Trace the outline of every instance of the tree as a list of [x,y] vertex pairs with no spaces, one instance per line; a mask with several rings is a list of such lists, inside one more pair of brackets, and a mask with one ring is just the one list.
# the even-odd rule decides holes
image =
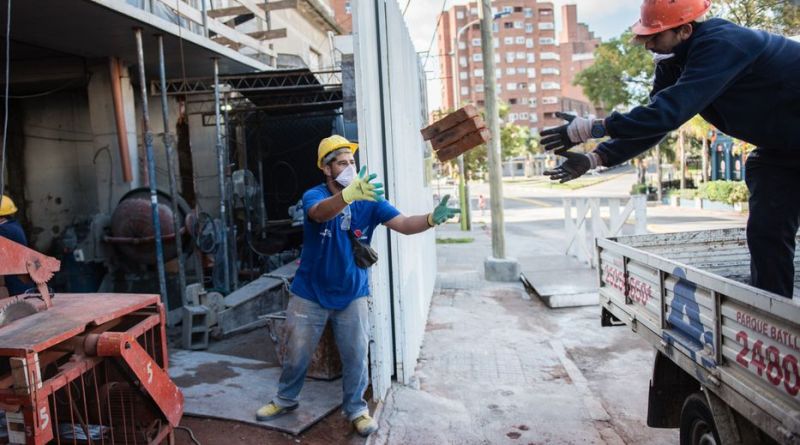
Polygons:
[[793,0],[717,0],[712,3],[711,15],[724,18],[743,26],[760,29],[779,34],[788,35],[795,35],[800,34],[800,3]]
[[574,83],[582,88],[584,93],[594,104],[601,107],[607,112],[617,108],[628,108],[648,102],[648,97],[650,81],[653,75],[654,64],[650,53],[642,46],[631,43],[632,32],[628,31],[620,36],[602,44],[595,50],[595,62],[590,66],[576,75]]
[[702,158],[701,177],[701,182],[707,182],[708,180],[709,165],[708,142],[713,130],[713,126],[706,121],[705,121],[700,115],[696,115],[684,125],[684,130],[688,136],[697,140],[701,141],[701,154]]

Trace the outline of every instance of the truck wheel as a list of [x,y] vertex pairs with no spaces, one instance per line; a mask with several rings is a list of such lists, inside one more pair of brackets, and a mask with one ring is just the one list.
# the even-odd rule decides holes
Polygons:
[[711,411],[707,403],[705,395],[701,392],[696,392],[687,397],[682,407],[680,422],[680,445],[719,445],[721,443]]

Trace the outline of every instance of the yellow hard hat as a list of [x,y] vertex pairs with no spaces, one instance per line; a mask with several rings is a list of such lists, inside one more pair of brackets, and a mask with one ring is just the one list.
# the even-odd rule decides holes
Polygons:
[[327,155],[337,150],[344,148],[349,148],[354,155],[358,149],[358,143],[353,143],[339,135],[333,135],[321,140],[318,149],[318,168],[323,169],[322,161]]
[[0,204],[0,216],[5,216],[14,214],[18,210],[13,201],[10,197],[3,195]]

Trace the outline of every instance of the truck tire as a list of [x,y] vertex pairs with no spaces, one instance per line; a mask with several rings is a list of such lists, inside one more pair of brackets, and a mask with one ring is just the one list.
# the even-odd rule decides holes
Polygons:
[[713,417],[705,396],[702,392],[695,392],[687,397],[682,408],[680,422],[680,445],[720,445],[721,443]]

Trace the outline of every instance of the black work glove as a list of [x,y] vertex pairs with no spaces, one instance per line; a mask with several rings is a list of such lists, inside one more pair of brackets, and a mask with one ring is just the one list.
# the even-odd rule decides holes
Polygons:
[[557,116],[567,121],[567,124],[542,131],[541,134],[542,138],[540,142],[544,147],[546,151],[555,150],[557,154],[589,139],[602,137],[606,135],[606,131],[603,122],[595,119],[580,117],[571,114],[556,112]]
[[591,168],[592,164],[590,159],[586,154],[567,151],[557,153],[566,158],[565,162],[559,166],[551,170],[545,170],[544,175],[549,176],[551,180],[558,180],[562,183],[575,179],[583,175]]

